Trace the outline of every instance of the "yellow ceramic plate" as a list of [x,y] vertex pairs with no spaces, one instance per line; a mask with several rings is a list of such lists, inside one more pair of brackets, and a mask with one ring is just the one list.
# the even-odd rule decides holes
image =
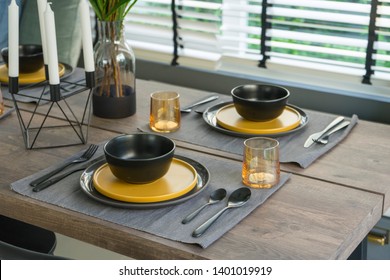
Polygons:
[[93,176],[93,184],[97,191],[106,196],[113,199],[126,202],[145,203],[165,201],[179,197],[191,191],[197,183],[197,171],[188,163],[179,159],[174,158],[170,167],[166,175],[156,181],[146,184],[130,184],[119,179],[114,176],[106,163],[99,167],[95,172]]
[[[44,67],[42,67],[42,68],[35,72],[27,73],[19,73],[19,84],[23,85],[37,83],[41,82],[45,80],[45,74]],[[0,66],[0,82],[4,83],[8,83],[9,78],[8,75],[8,69],[5,64],[1,65]],[[61,77],[65,72],[65,67],[64,65],[60,63],[59,66],[59,76]]]
[[233,104],[229,104],[219,109],[219,110],[216,114],[217,124],[222,127],[229,130],[239,132],[257,134],[270,134],[284,132],[291,130],[299,126],[301,121],[301,116],[299,112],[291,107],[287,106],[281,115],[277,118],[270,121],[262,122],[255,122],[247,120],[241,117],[237,112]]

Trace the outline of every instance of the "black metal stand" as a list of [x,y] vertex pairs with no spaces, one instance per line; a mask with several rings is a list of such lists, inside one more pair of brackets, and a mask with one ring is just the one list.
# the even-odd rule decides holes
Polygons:
[[[49,85],[48,80],[31,86],[42,86],[42,92],[38,98],[33,110],[21,110],[15,95],[32,97],[28,95],[28,86],[20,89],[18,83],[18,77],[9,77],[9,91],[12,97],[17,114],[26,149],[33,149],[63,147],[82,144],[86,144],[88,139],[88,132],[91,113],[91,95],[94,84],[94,72],[86,72],[85,80],[78,82],[61,81],[61,84],[55,85]],[[70,103],[71,97],[82,93],[86,95],[85,104],[84,108],[81,112],[72,110]],[[40,106],[43,102],[44,105]]]

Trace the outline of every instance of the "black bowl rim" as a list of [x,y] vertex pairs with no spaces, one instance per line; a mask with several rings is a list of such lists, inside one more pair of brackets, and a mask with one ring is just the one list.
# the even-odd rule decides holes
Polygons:
[[[38,47],[42,50],[38,52],[33,54],[25,55],[21,56],[24,58],[31,58],[41,56],[43,56],[43,50],[42,45],[36,44],[22,44],[24,45],[19,45],[19,49],[25,47],[31,46]],[[5,47],[1,49],[1,55],[5,55],[8,56],[8,47]],[[19,53],[19,58],[20,56],[20,51]]]
[[286,88],[282,86],[270,84],[242,84],[244,85],[239,85],[235,87],[231,90],[231,94],[233,97],[243,101],[250,101],[235,94],[234,91],[239,88],[246,86],[266,86],[279,88],[284,90],[287,94],[281,98],[269,100],[250,100],[251,103],[273,103],[279,101],[281,101],[287,99],[290,95],[290,91]]
[[[145,162],[154,161],[165,157],[171,154],[173,156],[176,146],[175,142],[171,139],[165,136],[156,134],[144,133],[136,133],[132,134],[125,134],[117,136],[109,140],[103,147],[104,153],[117,160],[129,163],[140,162]],[[173,145],[172,149],[166,153],[162,155],[155,157],[144,159],[124,159],[116,156],[108,152],[106,148],[110,142],[111,142],[119,138],[121,138],[131,136],[135,136],[137,135],[151,135],[166,139],[170,141]]]

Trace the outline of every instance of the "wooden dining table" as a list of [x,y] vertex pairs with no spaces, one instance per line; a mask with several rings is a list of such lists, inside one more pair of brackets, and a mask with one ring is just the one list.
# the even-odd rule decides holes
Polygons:
[[[86,145],[74,145],[65,147],[37,149],[26,149],[16,113],[15,112],[0,121],[0,214],[48,229],[58,233],[137,259],[347,259],[362,243],[370,231],[390,207],[390,150],[389,146],[390,126],[383,124],[360,120],[347,137],[334,148],[319,158],[307,168],[303,168],[293,163],[281,163],[281,174],[292,173],[286,184],[233,228],[207,248],[175,241],[84,214],[19,194],[10,189],[10,184],[59,162],[83,149]],[[121,119],[105,119],[91,116],[88,132],[88,143],[102,143],[119,134],[136,132],[149,121],[150,93],[157,90],[174,90],[180,93],[182,107],[212,93],[153,81],[137,80],[137,111],[135,115]],[[177,149],[191,155],[201,154],[211,159],[217,159],[227,162],[241,162],[243,156],[176,139]],[[77,112],[83,111],[86,92],[69,98],[69,105]],[[29,115],[34,109],[34,105],[18,102],[21,115]],[[46,138],[47,142],[58,137],[68,137],[60,133]],[[15,106],[12,101],[6,100],[6,108]],[[60,113],[53,111],[54,118],[61,119]],[[45,108],[48,104],[39,106],[38,114]],[[221,164],[219,172],[227,172]],[[218,93],[221,97],[226,98],[226,94]]]

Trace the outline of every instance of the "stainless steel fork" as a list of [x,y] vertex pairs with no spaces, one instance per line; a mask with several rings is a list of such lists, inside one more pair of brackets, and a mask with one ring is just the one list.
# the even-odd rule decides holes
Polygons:
[[329,142],[329,136],[338,131],[346,127],[350,124],[350,121],[343,121],[343,122],[336,126],[335,128],[328,132],[324,135],[318,139],[314,139],[314,142],[325,145]]
[[67,167],[73,164],[84,162],[88,160],[94,155],[98,148],[98,145],[92,144],[91,144],[88,148],[82,155],[75,159],[68,162],[65,162],[59,166],[59,167],[40,177],[30,182],[30,186],[36,187],[39,184],[45,181],[54,175],[58,173]]
[[102,155],[90,161],[80,165],[78,165],[72,169],[66,171],[43,182],[35,186],[33,189],[34,192],[39,192],[45,189],[62,180],[72,174],[76,172],[83,171],[91,165],[104,159],[104,155]]

